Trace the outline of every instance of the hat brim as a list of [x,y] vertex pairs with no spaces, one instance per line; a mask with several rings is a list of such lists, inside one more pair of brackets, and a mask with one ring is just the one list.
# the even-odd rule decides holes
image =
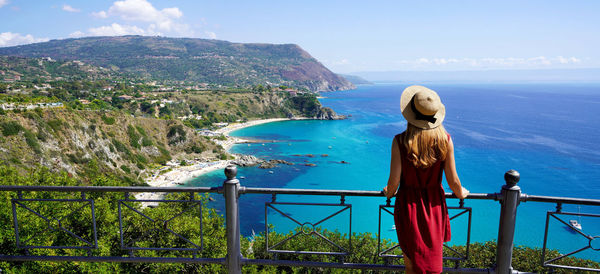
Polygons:
[[412,109],[409,105],[415,94],[421,91],[427,91],[435,93],[435,91],[422,86],[414,85],[406,88],[403,92],[401,96],[400,105],[402,114],[407,121],[409,123],[419,128],[424,129],[432,129],[437,127],[442,124],[445,117],[445,107],[442,103],[441,107],[433,117],[436,118],[436,122],[432,123],[428,121],[416,119],[416,115]]

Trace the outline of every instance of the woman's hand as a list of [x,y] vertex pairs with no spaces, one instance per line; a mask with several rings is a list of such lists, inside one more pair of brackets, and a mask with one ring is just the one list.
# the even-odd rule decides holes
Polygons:
[[385,186],[382,191],[383,191],[383,193],[388,199],[396,195],[397,191],[391,195],[390,194],[392,193],[388,193],[388,186]]
[[461,193],[460,197],[457,198],[463,199],[467,197],[470,193],[470,191],[465,188],[461,186]]

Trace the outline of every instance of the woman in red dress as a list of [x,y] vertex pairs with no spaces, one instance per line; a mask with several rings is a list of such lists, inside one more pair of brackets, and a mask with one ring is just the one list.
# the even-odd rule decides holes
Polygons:
[[445,130],[442,124],[445,114],[445,108],[436,92],[422,86],[410,86],[403,91],[401,99],[401,111],[408,123],[406,131],[395,136],[393,141],[389,181],[383,191],[388,198],[396,196],[394,212],[395,225],[399,243],[404,255],[404,259],[407,273],[442,273],[443,243],[450,240],[450,226],[444,190],[442,186],[442,173],[445,173],[446,179],[451,189],[457,197],[463,199],[468,195],[469,191],[462,187],[456,171],[453,144],[449,134]]

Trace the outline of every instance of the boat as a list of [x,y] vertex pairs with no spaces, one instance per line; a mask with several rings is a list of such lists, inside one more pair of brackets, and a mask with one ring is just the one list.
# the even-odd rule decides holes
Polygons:
[[392,231],[396,230],[396,226],[394,225],[388,230]]
[[569,224],[573,227],[579,230],[582,230],[582,227],[580,223],[576,220],[569,220]]
[[[578,230],[582,230],[582,226],[580,222],[580,217],[579,215],[578,220],[571,219],[573,220],[569,220],[569,223],[570,225]],[[580,214],[580,206],[578,206],[578,214]]]

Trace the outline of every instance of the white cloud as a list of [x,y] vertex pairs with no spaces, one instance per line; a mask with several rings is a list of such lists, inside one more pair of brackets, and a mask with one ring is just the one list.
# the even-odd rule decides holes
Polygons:
[[62,10],[69,12],[79,12],[82,10],[74,8],[72,6],[65,4],[64,4],[62,8]]
[[108,17],[107,13],[105,11],[101,11],[99,12],[92,12],[92,16],[94,16],[94,17],[103,19]]
[[0,47],[14,46],[16,45],[29,44],[39,42],[44,42],[50,40],[47,38],[35,38],[31,35],[30,34],[24,35],[22,35],[18,33],[6,32],[2,32],[4,33],[0,33]]
[[210,39],[216,39],[217,37],[216,33],[208,31],[205,31],[206,36]]
[[152,28],[162,31],[180,31],[185,30],[187,25],[176,23],[174,20],[181,18],[183,16],[183,12],[177,7],[165,8],[161,10],[156,9],[151,3],[146,0],[126,0],[122,1],[115,1],[108,11],[102,11],[93,13],[96,17],[103,18],[114,16],[126,21],[149,23]]
[[70,32],[69,37],[76,38],[85,36],[85,33],[84,33],[80,31],[76,31],[71,33]]
[[136,26],[122,25],[115,23],[108,26],[103,26],[95,28],[90,28],[88,31],[89,34],[93,36],[111,36],[132,35],[143,35],[148,34],[146,31]]
[[558,56],[557,59],[560,64],[578,63],[582,62],[581,61],[580,59],[574,57],[566,58],[562,56]]
[[0,0],[0,8],[8,4],[10,2],[7,0]]
[[78,31],[71,33],[70,36],[74,37],[103,35],[165,35],[179,37],[201,37],[196,35],[211,39],[217,39],[217,33],[210,31],[197,32],[188,24],[182,22],[184,14],[178,7],[173,7],[158,9],[151,3],[147,0],[121,0],[119,1],[114,1],[108,9],[92,12],[91,16],[100,19],[115,19],[107,25],[91,28],[84,32]]
[[399,65],[406,66],[410,68],[463,68],[467,69],[472,68],[538,68],[581,63],[581,59],[574,57],[567,57],[559,56],[555,57],[537,56],[536,57],[524,58],[513,57],[497,58],[420,58],[413,60],[400,60],[396,62]]
[[[175,7],[166,8],[159,10],[146,0],[123,0],[116,1],[105,11],[92,12],[92,16],[97,18],[104,19],[112,17],[121,20],[130,22],[130,26],[124,26],[114,22],[112,25],[95,28],[89,30],[90,33],[96,33],[100,32],[105,33],[120,33],[125,29],[128,34],[162,35],[189,36],[193,36],[194,32],[188,24],[182,23],[179,20],[183,17],[183,13],[179,8]],[[206,32],[207,36],[212,37],[213,33]]]

